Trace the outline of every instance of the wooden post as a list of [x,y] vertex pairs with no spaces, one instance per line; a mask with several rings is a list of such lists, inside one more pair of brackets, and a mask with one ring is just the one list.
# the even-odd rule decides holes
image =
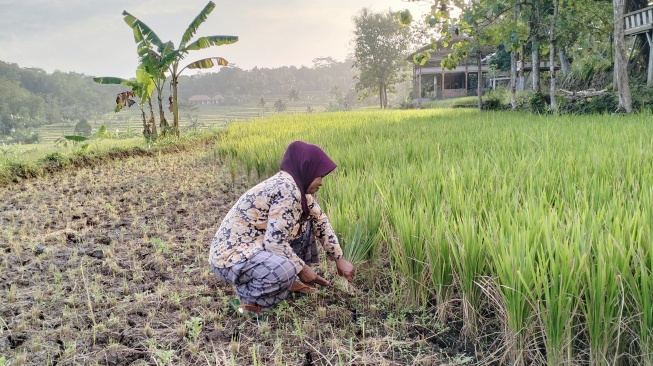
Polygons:
[[653,43],[652,41],[653,31],[646,33],[647,40],[649,45],[649,56],[647,74],[647,86],[653,86]]
[[466,59],[465,64],[465,96],[469,95],[469,91],[468,76],[468,63]]
[[437,90],[438,86],[437,79],[437,74],[436,72],[433,76],[433,98],[436,99],[437,99]]

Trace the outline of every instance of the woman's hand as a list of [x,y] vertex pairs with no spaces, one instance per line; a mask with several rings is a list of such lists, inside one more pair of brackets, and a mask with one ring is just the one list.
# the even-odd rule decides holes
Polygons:
[[315,283],[323,285],[328,286],[330,285],[329,281],[318,275],[314,271],[311,267],[305,264],[302,269],[298,274],[299,278],[303,283],[310,284]]
[[336,260],[336,265],[338,274],[343,277],[350,281],[352,280],[354,275],[355,275],[355,269],[353,265],[343,258],[339,258],[341,259]]

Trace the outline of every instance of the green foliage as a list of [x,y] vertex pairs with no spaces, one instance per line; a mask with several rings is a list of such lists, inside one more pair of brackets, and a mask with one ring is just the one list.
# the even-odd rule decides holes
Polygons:
[[412,15],[408,9],[404,9],[396,14],[397,19],[399,20],[400,24],[405,25],[409,25],[412,21],[413,19]]
[[156,237],[158,238],[151,238],[150,241],[152,245],[155,249],[156,253],[160,254],[163,253],[167,253],[171,250],[167,243],[163,241],[163,239]]
[[13,119],[13,118],[8,115],[2,115],[0,118],[0,135],[5,136],[10,136],[12,133],[16,125],[16,123]]
[[653,89],[647,86],[641,85],[635,85],[631,86],[633,110],[642,112],[649,111],[653,111]]
[[[625,354],[620,345],[642,343],[635,355],[650,354],[651,304],[650,288],[653,253],[650,248],[651,191],[639,188],[653,177],[649,169],[640,169],[653,161],[650,115],[645,114],[616,118],[609,116],[537,116],[508,112],[484,113],[466,110],[428,111],[356,112],[310,116],[276,116],[264,120],[229,126],[217,150],[248,165],[262,164],[268,173],[278,169],[278,159],[288,141],[300,138],[320,143],[340,166],[319,194],[346,251],[349,245],[372,238],[390,259],[387,271],[398,279],[393,290],[407,291],[415,303],[433,299],[448,288],[454,297],[443,297],[439,305],[455,299],[466,330],[473,334],[477,323],[474,318],[490,308],[499,310],[509,348],[514,340],[515,360],[506,359],[507,364],[575,364],[566,357],[587,358],[593,339],[612,352],[598,352],[597,365],[617,358],[600,356]],[[537,362],[531,345],[539,344],[549,361]],[[531,93],[520,95],[526,105],[535,99]],[[351,256],[364,257],[362,253],[349,252]],[[624,358],[624,364],[640,364]],[[362,147],[359,141],[374,141]],[[495,282],[495,287],[487,286],[487,280]]]
[[493,110],[493,111],[505,109],[504,105],[501,103],[501,99],[497,96],[493,95],[483,99],[482,108],[484,110]]
[[200,334],[202,329],[203,318],[199,317],[193,317],[190,319],[185,321],[185,324],[189,341],[193,343],[197,343]]
[[228,66],[228,61],[221,57],[212,57],[193,62],[185,67],[191,69],[206,69],[211,68],[217,66]]
[[511,66],[510,55],[510,51],[506,49],[506,47],[501,43],[497,48],[497,50],[494,55],[490,57],[488,61],[489,65],[492,66],[498,70],[506,72],[506,71],[510,71]]
[[75,126],[75,131],[74,129],[75,134],[82,136],[90,136],[92,133],[92,127],[89,122],[85,119],[81,119]]
[[157,350],[155,353],[156,359],[158,360],[157,365],[159,366],[163,366],[168,365],[171,361],[174,355],[175,351],[173,350],[167,349],[169,350]]
[[16,180],[33,178],[41,176],[43,173],[42,167],[34,162],[8,162],[7,166],[7,170],[12,180],[16,181]]
[[292,86],[289,91],[287,96],[289,101],[292,102],[294,102],[300,99],[300,94],[299,90]]
[[359,72],[356,85],[356,89],[362,96],[379,95],[379,104],[382,109],[388,106],[387,94],[394,91],[394,85],[405,78],[404,71],[408,65],[404,59],[405,46],[408,42],[409,29],[401,25],[394,14],[390,12],[384,13],[374,13],[365,7],[354,19],[355,26],[354,35],[354,60],[353,65],[358,68]]
[[509,93],[506,89],[502,88],[498,88],[486,93],[483,97],[482,110],[506,110],[511,109],[510,104],[510,97]]
[[542,114],[547,113],[548,108],[547,105],[547,96],[541,93],[535,92],[531,92],[533,93],[529,93],[526,106],[528,111],[534,114]]
[[603,94],[591,97],[585,97],[572,98],[568,96],[557,96],[559,113],[566,114],[599,114],[612,113],[617,110],[618,104],[618,99],[615,93],[607,92]]
[[281,113],[287,110],[287,106],[284,100],[280,98],[275,102],[274,107],[275,105],[275,110],[277,113]]
[[106,139],[112,138],[112,134],[107,131],[106,125],[101,125],[99,129],[94,133],[91,136],[69,135],[64,136],[64,140],[61,142],[64,146],[66,141],[70,141],[74,144],[84,143],[80,147],[79,152],[84,152],[89,150],[94,147],[93,140],[97,140]]
[[43,70],[35,68],[22,68],[15,64],[10,64],[0,61],[0,117],[4,125],[7,121],[7,117],[18,123],[20,119],[29,119],[32,127],[73,120],[89,116],[96,116],[102,113],[111,106],[111,96],[116,92],[114,88],[103,88],[94,84],[90,77],[76,73],[65,73],[58,71],[47,73]]
[[59,152],[53,152],[40,159],[40,162],[49,164],[51,165],[64,166],[69,164],[70,160],[68,157]]
[[570,72],[566,79],[563,81],[563,85],[568,88],[581,90],[597,86],[603,87],[605,80],[605,75],[612,70],[612,62],[610,58],[605,56],[600,53],[595,54],[584,54],[584,57],[575,59],[571,67]]
[[[178,49],[171,41],[163,43],[156,33],[147,25],[126,11],[123,11],[124,22],[134,31],[134,39],[137,45],[137,52],[140,58],[140,63],[139,67],[158,81],[165,80],[165,72],[169,73],[171,78],[172,98],[172,108],[174,119],[172,128],[175,135],[180,136],[179,125],[178,78],[186,67],[179,68],[180,63],[190,51],[204,49],[213,46],[225,45],[237,42],[239,37],[222,35],[201,37],[189,44],[199,27],[214,9],[216,4],[210,0],[183,33]],[[213,57],[190,63],[190,67],[202,69],[218,65],[223,66],[227,64],[226,60],[220,57]],[[158,90],[161,91],[159,82]]]
[[38,132],[25,128],[26,129],[17,129],[13,132],[11,136],[14,141],[18,143],[25,144],[37,144],[40,140],[40,136]]
[[454,108],[477,108],[477,97],[473,96],[469,96],[467,97],[457,98],[452,100],[451,103],[451,107]]

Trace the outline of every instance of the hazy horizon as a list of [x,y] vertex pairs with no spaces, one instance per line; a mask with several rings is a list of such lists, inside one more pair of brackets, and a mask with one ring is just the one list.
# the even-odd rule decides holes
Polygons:
[[[109,1],[71,0],[0,0],[0,8],[4,14],[0,21],[0,60],[27,68],[39,68],[51,73],[56,70],[95,76],[133,77],[138,62],[132,31],[123,21],[122,11],[126,10],[152,28],[162,40],[178,44],[183,32],[209,0],[189,0],[182,3],[169,0],[146,0],[139,2],[120,0]],[[237,43],[191,52],[188,57],[188,62],[206,57],[219,56],[243,69],[280,67],[284,66],[313,67],[312,60],[321,57],[330,57],[343,62],[350,53],[354,27],[352,18],[364,7],[377,11],[409,9],[414,15],[427,12],[433,2],[425,1],[417,3],[400,0],[334,0],[330,1],[312,0],[280,0],[273,2],[261,1],[214,0],[216,7],[194,36],[221,35],[232,35],[240,37]]]

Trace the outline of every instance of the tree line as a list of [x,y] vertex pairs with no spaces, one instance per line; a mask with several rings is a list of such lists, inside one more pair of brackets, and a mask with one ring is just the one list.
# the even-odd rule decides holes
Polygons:
[[[25,143],[38,142],[38,127],[46,125],[65,123],[74,125],[81,120],[96,120],[115,109],[117,96],[126,90],[125,85],[101,85],[93,81],[93,77],[79,73],[57,71],[50,73],[38,68],[25,68],[13,63],[0,62],[0,140]],[[209,72],[193,75],[184,75],[180,77],[180,100],[187,100],[193,95],[224,95],[226,103],[235,105],[258,100],[263,97],[284,97],[290,95],[294,89],[301,99],[301,93],[307,91],[322,92],[336,103],[343,103],[347,101],[351,106],[357,98],[353,89],[353,78],[356,72],[352,67],[351,60],[337,61],[330,57],[316,58],[310,67],[303,67],[256,68],[245,70],[235,67],[222,68],[217,72]],[[171,95],[164,90],[166,100]]]
[[351,60],[337,61],[331,57],[314,58],[312,66],[286,66],[275,68],[261,68],[255,67],[249,71],[234,67],[221,68],[219,72],[193,75],[184,75],[180,77],[180,85],[185,86],[180,92],[180,98],[187,100],[194,95],[204,95],[213,96],[220,93],[225,99],[225,103],[238,104],[248,101],[253,97],[257,99],[270,96],[285,96],[290,94],[293,89],[301,93],[306,91],[327,93],[340,103],[349,96],[350,100],[357,69],[353,68]]
[[16,64],[0,61],[0,138],[12,136],[16,142],[36,142],[38,134],[34,130],[43,125],[76,121],[82,118],[94,119],[112,109],[112,101],[118,89],[114,88],[108,89],[94,83],[91,77],[81,74],[72,72],[66,73],[59,71],[48,73],[38,68],[22,68]]

